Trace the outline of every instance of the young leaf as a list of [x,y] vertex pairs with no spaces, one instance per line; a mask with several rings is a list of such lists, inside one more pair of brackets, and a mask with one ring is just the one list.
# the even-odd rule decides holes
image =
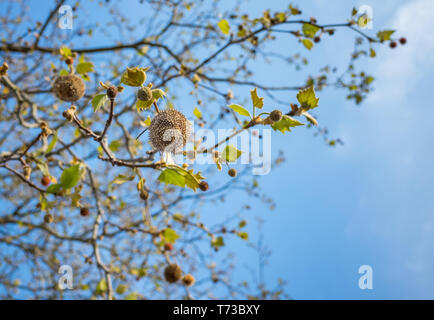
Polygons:
[[79,74],[84,74],[95,71],[93,69],[94,66],[93,63],[89,62],[81,62],[83,63],[79,63],[76,68],[76,72]]
[[304,23],[302,27],[302,31],[305,36],[309,38],[314,38],[315,34],[320,30],[320,28],[314,25],[308,23]]
[[59,183],[57,184],[53,184],[48,187],[46,191],[47,193],[51,193],[55,194],[56,193],[61,189],[62,185]]
[[137,98],[136,108],[138,112],[143,111],[141,110],[146,110],[150,108],[155,100],[153,99],[148,100],[150,101],[145,101],[138,99]]
[[69,168],[65,169],[62,173],[60,180],[61,187],[64,189],[69,189],[75,187],[79,180],[80,180],[81,174],[80,165],[78,164],[74,165]]
[[219,247],[224,246],[224,242],[223,237],[220,236],[212,240],[211,245],[215,247]]
[[45,154],[50,153],[52,151],[56,144],[57,140],[57,133],[56,131],[52,138],[50,143],[45,151]]
[[285,133],[285,131],[291,131],[290,128],[293,127],[302,125],[304,124],[295,119],[289,116],[285,115],[284,115],[281,120],[277,122],[272,124],[271,126],[275,131],[277,130],[283,133]]
[[160,176],[158,178],[159,181],[166,184],[171,184],[176,186],[185,187],[185,177],[177,170],[170,168],[168,168],[161,172]]
[[166,94],[163,90],[159,89],[155,89],[153,90],[152,91],[152,95],[153,99],[157,100],[164,97]]
[[247,116],[251,118],[251,116],[248,110],[241,106],[236,104],[232,104],[228,106],[230,108],[236,112],[241,115]]
[[230,162],[234,162],[241,156],[242,152],[233,146],[231,145],[227,145],[223,151],[221,155],[221,158],[225,161]]
[[251,95],[251,99],[254,107],[257,108],[262,109],[264,102],[263,103],[264,98],[259,98],[257,92],[257,88],[254,89],[250,91]]
[[313,46],[312,40],[311,42],[309,39],[303,39],[302,42],[305,47],[309,50],[311,50],[311,49]]
[[307,111],[314,108],[318,106],[318,102],[319,100],[320,99],[315,96],[314,86],[310,86],[309,88],[300,90],[298,94],[297,95],[297,100],[299,101],[300,105],[303,110]]
[[93,106],[94,112],[97,112],[105,103],[108,99],[107,95],[105,94],[99,94],[94,97],[91,102],[92,106]]
[[120,174],[109,184],[117,184],[119,185],[124,183],[130,181],[134,180],[135,176],[136,175],[129,176],[121,174]]
[[197,119],[201,119],[202,118],[202,114],[200,110],[196,107],[195,108],[193,111],[194,116],[195,115]]
[[393,30],[383,30],[385,31],[380,31],[376,34],[381,43],[382,42],[389,40],[390,40],[391,35],[396,31]]
[[175,230],[168,228],[166,228],[163,232],[163,236],[166,242],[174,243],[179,237],[179,236],[175,231]]
[[134,68],[127,68],[127,69],[123,74],[121,78],[121,83],[125,84],[126,85],[134,87],[138,87],[142,86],[146,79],[146,74],[145,72],[147,69],[136,67]]
[[230,31],[230,26],[227,20],[225,19],[223,19],[219,21],[218,26],[223,34],[228,35]]

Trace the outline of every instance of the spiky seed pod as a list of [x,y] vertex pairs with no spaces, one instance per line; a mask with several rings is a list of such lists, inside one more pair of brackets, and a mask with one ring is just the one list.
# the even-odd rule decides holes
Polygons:
[[47,213],[44,217],[44,222],[48,224],[52,223],[54,221],[54,217],[51,214]]
[[89,216],[90,213],[89,208],[85,207],[84,207],[80,209],[80,215],[84,217]]
[[182,113],[173,109],[167,109],[160,112],[153,118],[149,127],[149,131],[150,141],[153,147],[159,151],[164,151],[172,153],[180,153],[185,145],[190,133],[190,124]]
[[269,114],[270,118],[273,122],[277,122],[281,120],[282,118],[282,112],[279,110],[274,110]]
[[138,99],[146,102],[152,99],[152,92],[150,88],[148,87],[142,87],[138,90],[137,95]]
[[201,181],[199,184],[199,186],[200,190],[205,191],[207,191],[209,187],[208,183],[205,181]]
[[42,176],[44,177],[41,180],[41,184],[44,186],[48,186],[51,182],[51,181],[50,177],[46,176]]
[[236,169],[232,168],[228,170],[228,175],[232,177],[234,177],[238,174],[237,173]]
[[186,274],[182,279],[183,284],[187,286],[192,286],[194,284],[195,280],[195,278],[190,274]]
[[165,268],[164,272],[164,276],[167,282],[172,283],[174,283],[181,279],[182,275],[182,271],[180,267],[176,264],[170,264]]
[[56,97],[64,101],[74,102],[78,100],[84,96],[85,90],[85,85],[83,81],[80,77],[71,74],[71,75],[58,76],[54,81],[52,85],[52,89]]

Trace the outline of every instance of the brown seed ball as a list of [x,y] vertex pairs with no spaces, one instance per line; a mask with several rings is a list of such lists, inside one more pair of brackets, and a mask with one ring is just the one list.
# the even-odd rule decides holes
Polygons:
[[171,264],[167,266],[164,271],[164,276],[167,282],[172,283],[174,283],[181,279],[182,275],[182,271],[180,267],[176,264]]
[[393,42],[390,42],[390,48],[394,49],[395,47],[396,49],[397,43],[395,41],[391,41]]
[[279,110],[274,110],[269,114],[270,118],[273,122],[277,122],[281,120],[282,118],[282,112]]
[[164,151],[172,153],[180,153],[185,145],[190,133],[190,124],[182,113],[174,109],[168,109],[159,112],[152,120],[149,129],[150,142],[154,148],[161,152]]
[[405,37],[403,37],[399,39],[399,41],[401,45],[405,45],[407,41]]
[[117,96],[118,92],[117,88],[113,86],[112,86],[108,88],[106,92],[109,99],[113,100]]
[[84,207],[80,209],[80,215],[84,217],[89,216],[90,212],[89,208]]
[[188,275],[185,275],[182,279],[183,284],[187,286],[190,286],[194,284],[195,280],[195,278],[190,274],[186,274]]
[[165,243],[164,246],[164,250],[166,251],[170,251],[174,248],[173,247],[172,243]]
[[137,95],[138,99],[144,101],[149,101],[152,97],[152,92],[150,88],[148,87],[143,87],[138,90]]
[[65,61],[66,64],[68,65],[72,65],[74,61],[75,60],[71,57],[68,57]]
[[48,224],[52,223],[54,221],[54,217],[50,214],[47,213],[44,217],[44,222]]
[[232,177],[234,177],[238,174],[237,173],[236,169],[232,168],[228,170],[228,175]]
[[41,180],[41,184],[44,186],[48,186],[51,182],[51,181],[50,177],[46,176],[44,176]]
[[149,196],[149,192],[148,191],[143,189],[143,190],[140,191],[140,198],[143,200],[147,200]]
[[320,42],[321,38],[319,36],[315,36],[317,37],[314,37],[314,42],[316,43]]
[[201,181],[199,184],[199,186],[200,190],[205,191],[207,191],[209,187],[208,183],[205,181]]
[[85,92],[85,85],[82,79],[75,75],[66,75],[62,76],[58,76],[55,80],[52,85],[52,89],[56,97],[64,101],[74,102],[78,100],[84,96]]

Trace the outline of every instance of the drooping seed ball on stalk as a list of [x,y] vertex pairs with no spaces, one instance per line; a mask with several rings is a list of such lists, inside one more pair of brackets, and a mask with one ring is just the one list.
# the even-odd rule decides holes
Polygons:
[[152,92],[150,88],[148,87],[143,87],[139,89],[137,93],[137,97],[139,100],[148,102],[151,98],[152,100]]
[[150,142],[154,148],[161,152],[180,153],[185,145],[190,133],[190,124],[184,115],[180,112],[174,109],[168,109],[159,112],[151,121],[149,129]]
[[192,286],[194,284],[195,280],[195,279],[191,274],[187,274],[183,277],[182,282],[183,284],[187,286]]
[[176,264],[170,264],[165,268],[164,272],[164,276],[167,282],[172,283],[174,283],[181,279],[182,275],[182,271],[180,267]]
[[52,89],[56,97],[64,101],[74,102],[78,100],[84,96],[85,92],[85,85],[82,79],[75,75],[66,75],[62,76],[58,76],[54,81],[52,85]]

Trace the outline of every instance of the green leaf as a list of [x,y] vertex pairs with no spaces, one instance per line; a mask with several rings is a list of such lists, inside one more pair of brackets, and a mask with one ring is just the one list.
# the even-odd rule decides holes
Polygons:
[[247,116],[251,118],[251,116],[248,110],[241,106],[236,104],[232,104],[228,106],[230,108],[236,112],[241,115]]
[[370,50],[370,57],[373,58],[376,56],[376,53],[374,49],[372,47]]
[[381,43],[382,42],[389,40],[390,40],[391,35],[396,31],[393,30],[382,30],[384,31],[380,31],[376,34]]
[[51,152],[55,146],[57,141],[57,133],[56,131],[52,138],[50,144],[48,145],[46,150],[45,151],[46,154]]
[[297,95],[297,100],[299,101],[300,105],[303,110],[307,111],[314,108],[318,106],[319,97],[318,99],[315,94],[314,88],[315,87],[311,86],[309,88],[300,90],[298,94]]
[[130,181],[134,180],[135,176],[136,175],[129,176],[121,174],[120,174],[109,184],[117,184],[119,185],[124,183]]
[[130,293],[123,298],[126,300],[138,300],[138,293],[134,292],[133,292],[131,293]]
[[121,294],[125,293],[128,288],[128,286],[124,284],[119,284],[116,290],[116,293]]
[[61,69],[59,73],[60,77],[61,76],[69,75],[69,72],[65,69]]
[[224,246],[224,241],[223,237],[220,236],[212,240],[211,245],[215,247],[219,247]]
[[94,97],[91,102],[92,106],[93,106],[94,112],[97,112],[105,103],[108,99],[107,95],[105,94],[99,94]]
[[127,68],[127,69],[123,74],[121,78],[121,83],[122,83],[129,86],[135,87],[139,87],[143,85],[143,84],[146,80],[146,74],[145,72],[147,69],[136,67],[134,68]]
[[259,98],[257,92],[257,88],[254,89],[250,91],[251,95],[251,99],[254,107],[257,108],[262,109],[264,102],[263,103],[264,98]]
[[221,155],[221,158],[226,161],[229,162],[234,162],[241,156],[242,152],[233,146],[231,145],[227,145],[223,151]]
[[177,170],[170,168],[168,168],[161,172],[161,173],[159,177],[158,178],[159,181],[166,184],[170,184],[182,187],[185,187],[186,182],[185,179],[184,175],[183,175]]
[[98,283],[96,287],[96,293],[97,295],[101,295],[107,291],[107,283],[105,279],[106,278],[102,278]]
[[311,49],[313,46],[312,40],[311,42],[309,39],[304,39],[301,41],[305,47],[309,50],[311,50]]
[[143,111],[141,110],[146,110],[150,108],[155,100],[153,99],[148,100],[150,101],[143,101],[139,99],[137,99],[136,108],[138,112]]
[[159,89],[155,89],[151,91],[152,93],[152,95],[153,99],[157,100],[161,98],[165,97],[166,93],[163,90]]
[[195,118],[200,119],[202,118],[202,114],[200,110],[196,107],[193,111],[193,114],[197,117]]
[[240,220],[239,227],[240,228],[242,228],[246,226],[247,225],[247,221],[246,220],[242,220],[241,222]]
[[53,184],[49,186],[46,190],[47,193],[51,193],[55,194],[56,193],[61,189],[62,185],[59,183],[57,184]]
[[150,126],[151,122],[151,117],[148,115],[147,119],[144,121],[144,123],[146,126]]
[[89,62],[82,62],[78,64],[76,68],[76,72],[79,74],[84,74],[95,71],[93,70],[94,66],[93,63]]
[[227,20],[225,19],[221,19],[223,20],[220,20],[218,24],[217,24],[223,34],[228,35],[230,31],[230,26]]
[[276,132],[277,130],[283,133],[285,133],[285,131],[291,131],[289,128],[299,126],[304,124],[295,119],[289,116],[285,115],[284,114],[281,120],[277,122],[272,124],[271,126]]
[[75,187],[79,180],[80,180],[81,174],[80,165],[78,164],[71,166],[71,167],[64,170],[60,178],[60,183],[63,189],[69,189]]
[[114,152],[118,151],[120,147],[122,144],[123,143],[119,140],[113,140],[109,145],[109,149]]
[[63,57],[67,58],[71,56],[72,56],[72,52],[71,49],[65,46],[62,46],[59,51],[60,51],[60,53]]
[[314,25],[308,23],[304,23],[302,27],[302,31],[305,36],[309,38],[314,38],[315,34],[320,30],[320,28]]
[[237,234],[240,238],[244,240],[248,240],[248,233],[246,232],[237,232]]
[[179,236],[173,229],[167,228],[163,231],[163,236],[166,242],[174,243],[179,237]]

